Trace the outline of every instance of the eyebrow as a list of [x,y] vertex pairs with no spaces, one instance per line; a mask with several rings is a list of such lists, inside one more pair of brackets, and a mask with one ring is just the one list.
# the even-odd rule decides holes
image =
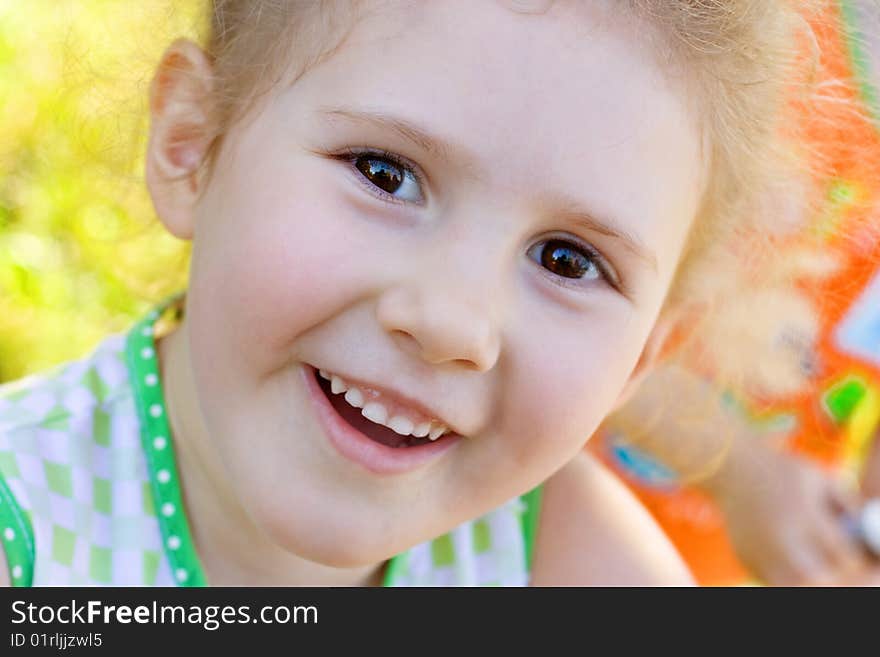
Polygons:
[[321,113],[327,118],[339,118],[358,123],[377,126],[391,131],[425,151],[450,162],[452,152],[463,150],[431,134],[417,125],[405,119],[376,110],[364,110],[341,106],[326,106],[321,108]]
[[[324,106],[320,108],[321,114],[330,119],[337,118],[390,130],[419,148],[448,162],[452,161],[451,153],[456,152],[462,153],[467,151],[445,140],[441,139],[408,120],[378,110],[364,109],[342,106]],[[561,203],[550,197],[546,197],[549,207],[561,206],[565,209],[555,216],[568,221],[583,228],[612,238],[618,241],[629,251],[644,262],[656,273],[658,269],[657,257],[640,239],[611,220],[598,218],[593,214],[584,210],[571,199],[563,198]]]
[[590,231],[605,235],[618,241],[629,251],[645,263],[656,273],[658,272],[658,263],[656,254],[647,247],[642,240],[632,233],[621,227],[614,220],[596,218],[592,213],[584,211],[575,203],[566,200],[565,205],[567,209],[560,214],[554,215]]

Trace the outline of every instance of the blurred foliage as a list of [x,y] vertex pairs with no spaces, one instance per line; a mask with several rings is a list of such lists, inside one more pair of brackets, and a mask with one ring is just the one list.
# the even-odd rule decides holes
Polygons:
[[110,332],[123,331],[156,301],[184,286],[190,246],[170,236],[157,221],[143,181],[143,153],[148,131],[147,102],[150,78],[164,48],[177,36],[199,37],[204,2],[174,0],[0,0],[0,381],[11,380],[85,354]]

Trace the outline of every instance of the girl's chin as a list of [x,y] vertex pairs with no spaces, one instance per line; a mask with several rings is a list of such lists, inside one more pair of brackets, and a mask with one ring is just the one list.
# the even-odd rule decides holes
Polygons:
[[[313,517],[305,522],[294,523],[290,521],[297,516],[295,511],[278,523],[269,518],[263,526],[266,533],[272,542],[287,553],[321,566],[340,569],[363,568],[386,561],[409,546],[402,546],[396,551],[389,544],[387,532],[378,530],[384,523],[377,523],[373,526],[357,527],[343,517],[332,523],[316,521]],[[420,541],[413,541],[413,545]]]

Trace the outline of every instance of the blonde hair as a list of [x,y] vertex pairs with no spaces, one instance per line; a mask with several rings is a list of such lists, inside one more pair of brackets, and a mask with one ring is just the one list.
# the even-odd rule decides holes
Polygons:
[[355,0],[212,0],[208,33],[204,46],[213,66],[211,97],[213,139],[204,163],[209,169],[218,155],[224,133],[279,83],[283,80],[291,83],[334,51],[343,42],[346,32],[356,23],[358,4]]
[[688,89],[698,97],[701,125],[709,145],[710,174],[703,205],[697,218],[691,250],[697,250],[713,236],[706,226],[729,224],[729,218],[738,217],[737,224],[745,219],[744,209],[759,197],[755,192],[777,175],[781,152],[780,125],[788,98],[787,90],[796,80],[801,51],[796,42],[810,33],[803,13],[822,3],[817,1],[761,0],[629,0],[627,4],[642,18],[658,26],[665,39],[669,54],[684,72]]
[[[667,301],[667,308],[693,303],[707,311],[691,316],[702,360],[708,351],[714,374],[742,384],[753,375],[772,388],[773,376],[743,370],[743,359],[723,358],[723,351],[735,349],[737,340],[772,346],[779,331],[767,315],[761,326],[750,326],[748,317],[719,302],[722,297],[740,299],[756,280],[772,280],[783,288],[798,274],[791,261],[772,273],[778,262],[769,256],[772,240],[766,237],[787,225],[767,208],[769,189],[792,197],[788,181],[809,179],[809,175],[796,169],[806,161],[789,147],[799,142],[790,120],[794,103],[808,103],[818,64],[808,19],[826,4],[826,0],[629,0],[624,4],[639,21],[653,26],[658,53],[683,74],[686,91],[694,96],[706,141],[710,172],[704,198]],[[205,162],[210,166],[221,146],[223,134],[280,81],[297,77],[338,48],[364,4],[353,0],[213,0],[205,49],[213,61],[214,138]],[[732,256],[734,245],[748,239],[750,258]],[[803,207],[790,214],[798,215],[809,211]],[[809,202],[810,194],[798,196]]]

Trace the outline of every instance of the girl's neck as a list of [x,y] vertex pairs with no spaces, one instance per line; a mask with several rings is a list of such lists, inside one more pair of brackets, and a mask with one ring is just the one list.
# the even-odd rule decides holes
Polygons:
[[384,568],[383,564],[350,569],[333,568],[309,561],[287,551],[273,542],[250,518],[229,487],[225,468],[211,447],[211,440],[200,412],[190,365],[185,318],[176,329],[162,337],[157,337],[157,353],[181,485],[182,494],[196,551],[200,558],[207,581],[212,585],[229,586],[360,586],[381,584]]

